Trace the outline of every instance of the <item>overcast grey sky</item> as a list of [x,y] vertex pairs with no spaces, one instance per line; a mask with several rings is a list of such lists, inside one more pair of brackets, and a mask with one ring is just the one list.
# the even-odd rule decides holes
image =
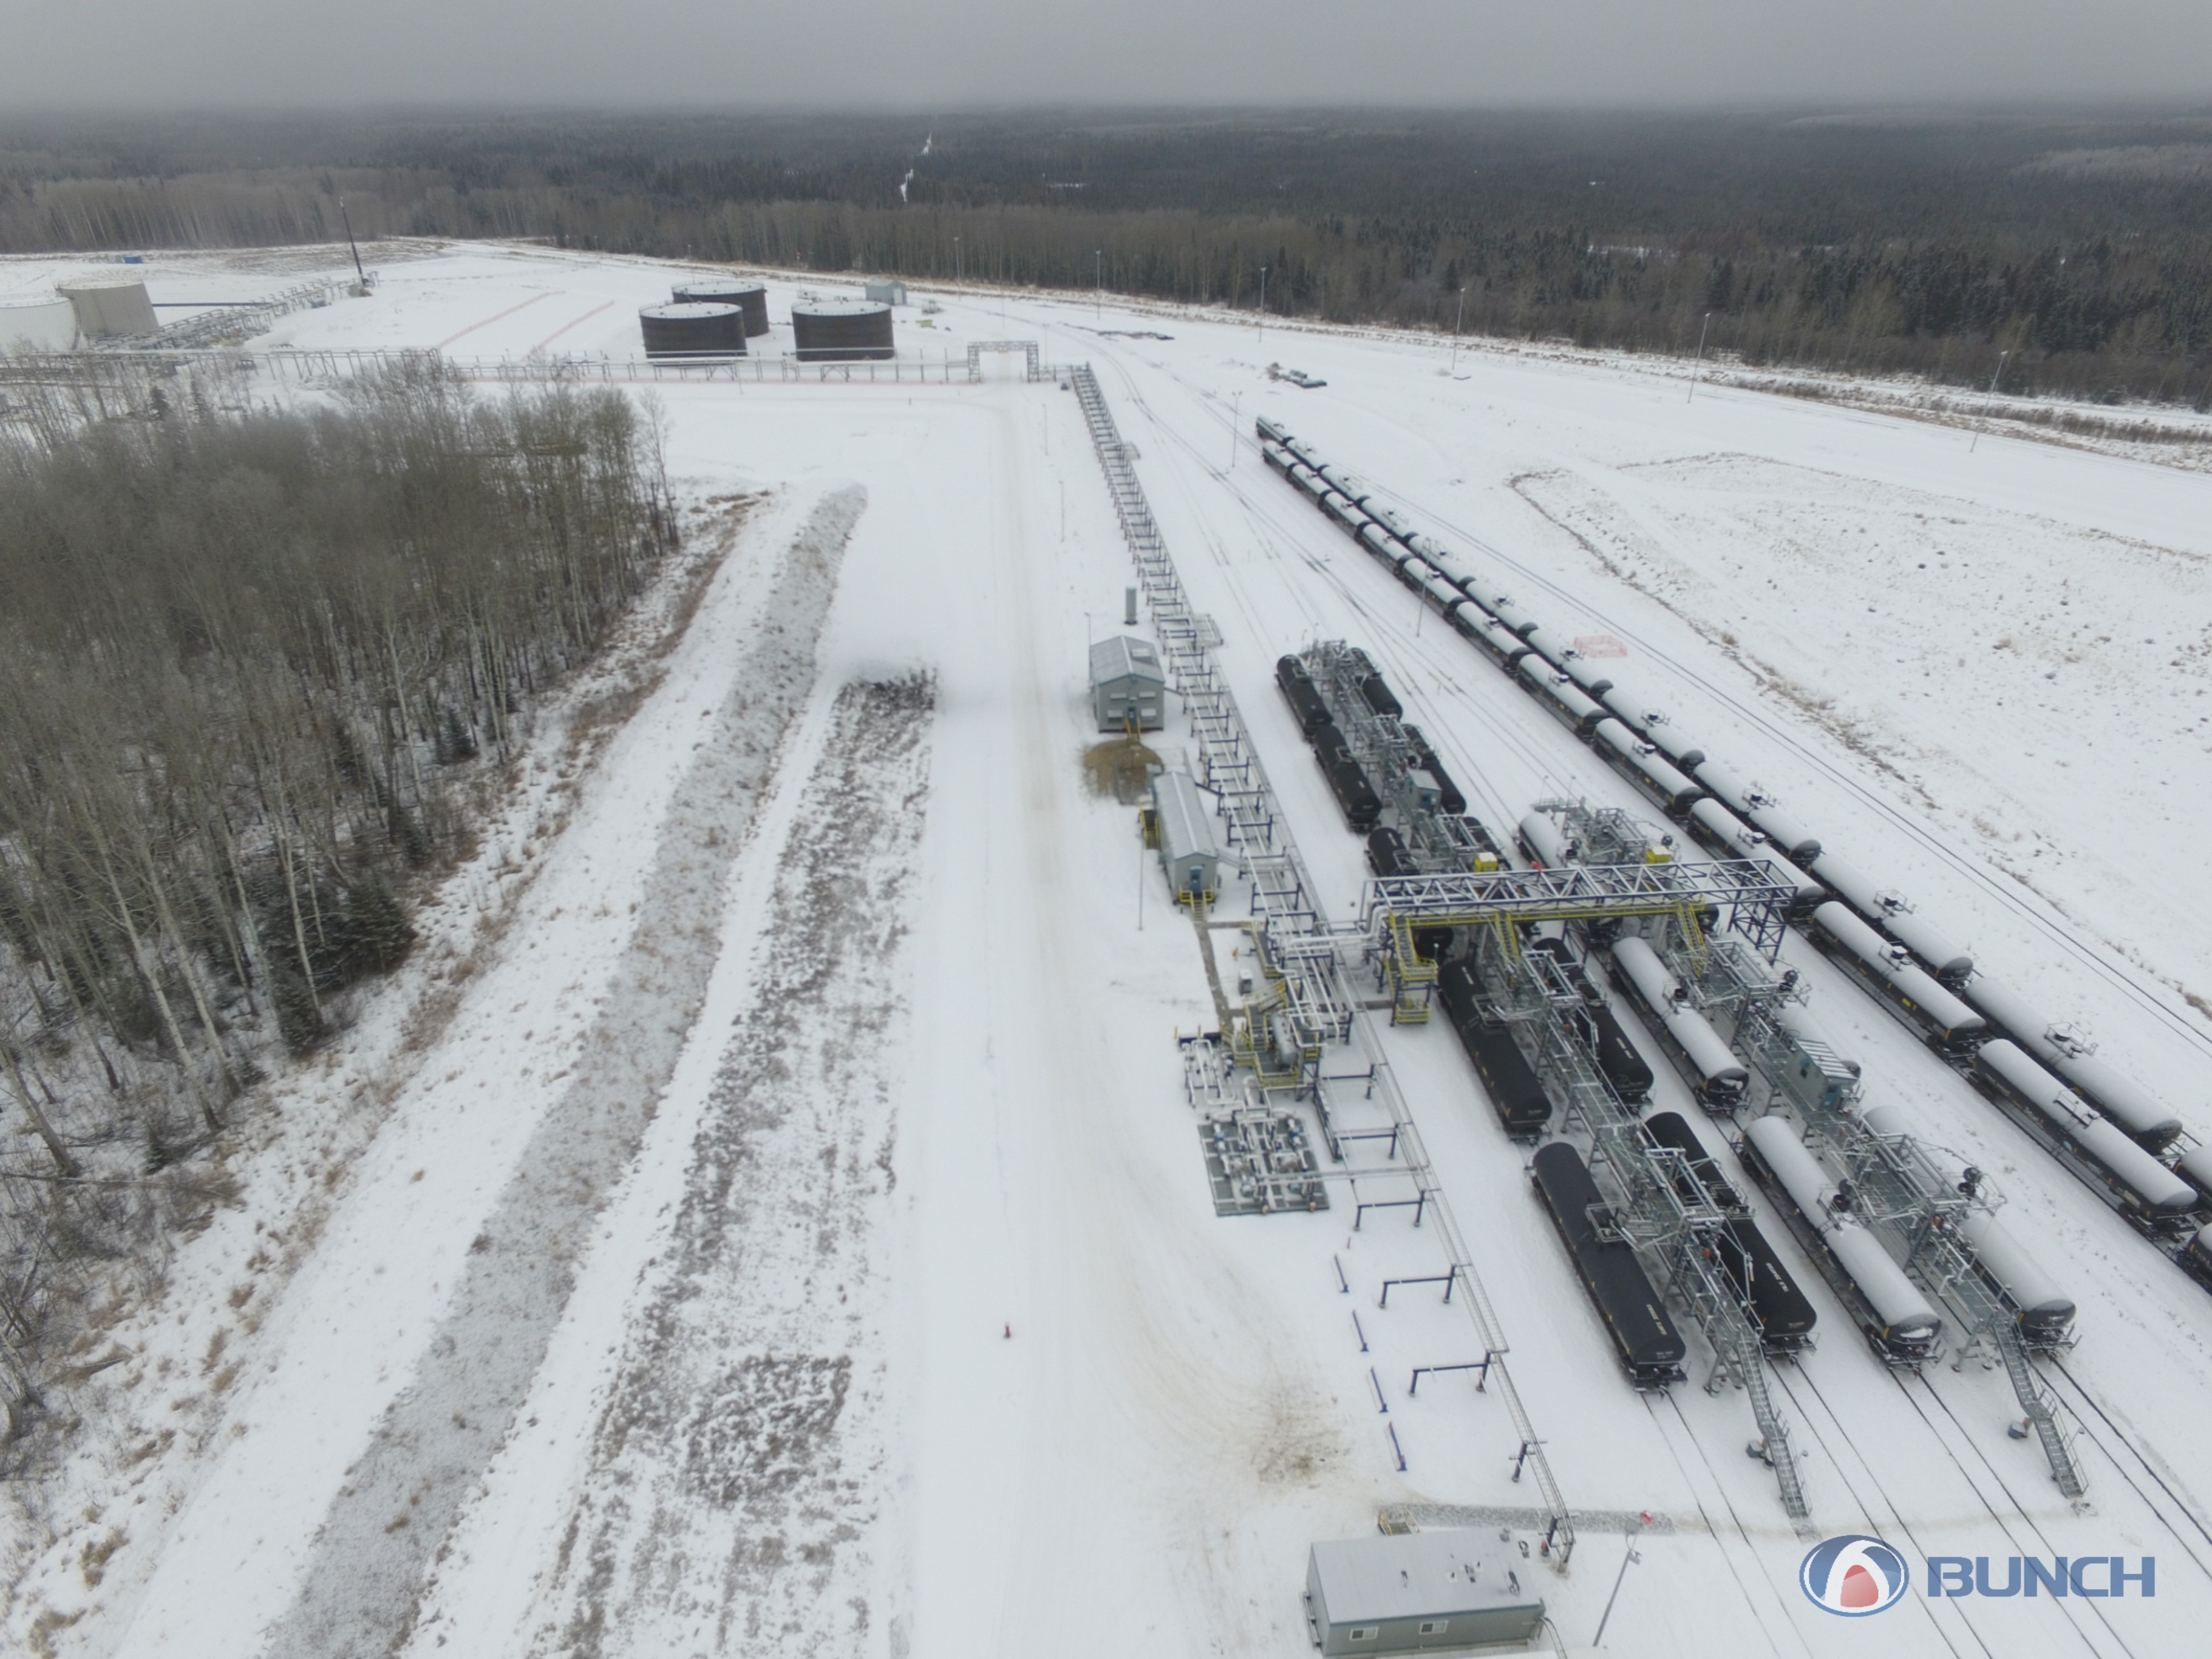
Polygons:
[[116,105],[191,106],[478,100],[599,104],[887,103],[924,109],[1058,101],[1747,104],[1785,100],[2212,98],[2212,0],[0,0],[0,106]]

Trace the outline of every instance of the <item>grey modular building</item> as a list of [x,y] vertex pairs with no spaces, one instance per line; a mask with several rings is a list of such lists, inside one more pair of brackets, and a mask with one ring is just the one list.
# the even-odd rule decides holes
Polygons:
[[1140,730],[1159,729],[1163,726],[1166,677],[1156,647],[1148,641],[1123,635],[1093,642],[1090,651],[1091,696],[1099,730],[1123,731],[1132,721]]
[[1306,1594],[1309,1633],[1325,1656],[1406,1653],[1524,1642],[1536,1635],[1545,1615],[1544,1601],[1523,1585],[1513,1544],[1487,1531],[1457,1529],[1370,1536],[1312,1545]]
[[1213,832],[1213,815],[1204,795],[1187,772],[1168,771],[1152,779],[1152,793],[1161,860],[1178,902],[1200,902],[1211,903],[1217,891],[1220,852]]

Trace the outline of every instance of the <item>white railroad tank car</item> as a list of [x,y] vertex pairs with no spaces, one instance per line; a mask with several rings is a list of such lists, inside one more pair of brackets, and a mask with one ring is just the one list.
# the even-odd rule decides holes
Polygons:
[[1840,902],[1831,901],[1816,907],[1811,918],[1819,935],[1825,935],[1863,975],[1883,986],[1910,1016],[1941,1044],[1952,1047],[1971,1042],[1986,1036],[1988,1022],[1916,963],[1901,945],[1893,945]]
[[1872,877],[1833,854],[1824,851],[1805,866],[1810,872],[1867,920],[1881,927],[1917,957],[1945,985],[1961,985],[1974,968],[1972,957],[1913,910],[1901,895],[1883,889]]
[[1748,1070],[1701,1013],[1688,1005],[1686,991],[1645,939],[1631,934],[1615,941],[1610,952],[1619,983],[1649,1012],[1685,1060],[1700,1101],[1710,1107],[1729,1108],[1742,1098],[1749,1082]]
[[2098,1113],[2009,1040],[2000,1039],[1980,1045],[1975,1055],[1976,1077],[1996,1093],[2026,1108],[2049,1136],[2070,1147],[2100,1170],[2124,1211],[2148,1224],[2168,1219],[2192,1211],[2201,1201],[2197,1188],[2154,1158],[2115,1124]]
[[1870,1231],[1852,1215],[1848,1197],[1828,1176],[1785,1118],[1771,1115],[1755,1120],[1745,1128],[1745,1144],[1754,1157],[1754,1167],[1764,1169],[1843,1274],[1859,1304],[1862,1328],[1876,1353],[1893,1364],[1918,1364],[1930,1358],[1943,1326],[1940,1316]]

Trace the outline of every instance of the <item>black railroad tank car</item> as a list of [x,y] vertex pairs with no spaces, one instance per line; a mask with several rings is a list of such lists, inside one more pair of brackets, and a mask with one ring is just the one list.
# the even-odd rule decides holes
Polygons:
[[1333,724],[1316,729],[1310,735],[1316,758],[1350,827],[1363,835],[1376,828],[1381,816],[1382,802],[1364,769],[1354,757],[1342,733]]
[[1402,836],[1395,828],[1382,827],[1370,831],[1367,840],[1366,859],[1370,869],[1376,877],[1384,878],[1416,872]]
[[1396,718],[1403,714],[1403,705],[1391,690],[1383,677],[1363,652],[1354,652],[1353,656],[1358,689],[1363,699],[1376,714]]
[[1626,1033],[1613,1009],[1601,1002],[1588,1006],[1580,1012],[1589,1023],[1591,1050],[1601,1073],[1625,1103],[1638,1105],[1649,1100],[1656,1075]]
[[1591,1211],[1602,1206],[1602,1197],[1579,1152],[1565,1142],[1553,1142],[1537,1152],[1530,1164],[1533,1182],[1613,1344],[1632,1383],[1640,1390],[1657,1390],[1684,1379],[1685,1342],[1628,1244],[1601,1240]]
[[1583,1006],[1572,1013],[1580,1035],[1600,1073],[1625,1103],[1637,1105],[1647,1101],[1655,1079],[1653,1072],[1627,1036],[1613,1012],[1591,982],[1586,971],[1563,939],[1547,937],[1532,941],[1529,949],[1546,952],[1559,960],[1584,997]]
[[1476,980],[1467,963],[1447,963],[1438,974],[1437,994],[1508,1135],[1516,1139],[1532,1139],[1540,1134],[1553,1115],[1553,1103],[1506,1024],[1486,1019],[1478,1000]]
[[1654,1142],[1680,1152],[1690,1173],[1718,1209],[1735,1213],[1711,1240],[1715,1262],[1733,1288],[1765,1346],[1774,1352],[1791,1352],[1808,1345],[1818,1313],[1749,1214],[1741,1191],[1723,1176],[1688,1121],[1677,1112],[1656,1112],[1644,1123]]
[[1417,767],[1429,774],[1437,785],[1439,809],[1448,816],[1462,816],[1466,812],[1468,803],[1463,793],[1443,769],[1433,749],[1418,726],[1407,723],[1401,728],[1415,750]]
[[1742,1195],[1735,1185],[1726,1180],[1689,1123],[1680,1113],[1662,1110],[1644,1121],[1644,1127],[1656,1144],[1680,1152],[1690,1173],[1719,1209],[1739,1212],[1746,1207]]
[[1334,726],[1334,720],[1304,663],[1294,654],[1279,658],[1275,676],[1279,688],[1290,705],[1303,733],[1310,740],[1319,728]]
[[1717,1264],[1741,1300],[1764,1346],[1771,1352],[1791,1353],[1808,1346],[1818,1313],[1789,1273],[1781,1258],[1754,1222],[1744,1217],[1730,1219],[1712,1241]]

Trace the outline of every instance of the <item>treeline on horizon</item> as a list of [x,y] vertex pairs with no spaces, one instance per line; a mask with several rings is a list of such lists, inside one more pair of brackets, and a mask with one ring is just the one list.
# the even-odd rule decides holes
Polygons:
[[505,757],[544,688],[596,652],[674,540],[653,432],[621,393],[555,386],[483,401],[426,357],[353,382],[337,406],[292,413],[224,410],[225,388],[183,375],[142,389],[138,417],[69,421],[65,407],[0,435],[0,1424],[21,1430],[40,1405],[47,1315],[76,1305],[102,1265],[157,1262],[169,1233],[199,1218],[222,1177],[209,1149],[246,1128],[251,1085],[345,1022],[356,986],[400,963],[415,940],[414,894],[473,847]]
[[1336,113],[1221,116],[1044,112],[941,120],[888,116],[377,115],[0,125],[0,252],[324,243],[341,235],[340,195],[360,236],[544,238],[563,246],[665,257],[1111,291],[1164,300],[1256,307],[1280,314],[1686,354],[1699,344],[1753,364],[1800,365],[1986,386],[2001,359],[2008,391],[2212,405],[2212,117],[2180,113],[1856,117]]

